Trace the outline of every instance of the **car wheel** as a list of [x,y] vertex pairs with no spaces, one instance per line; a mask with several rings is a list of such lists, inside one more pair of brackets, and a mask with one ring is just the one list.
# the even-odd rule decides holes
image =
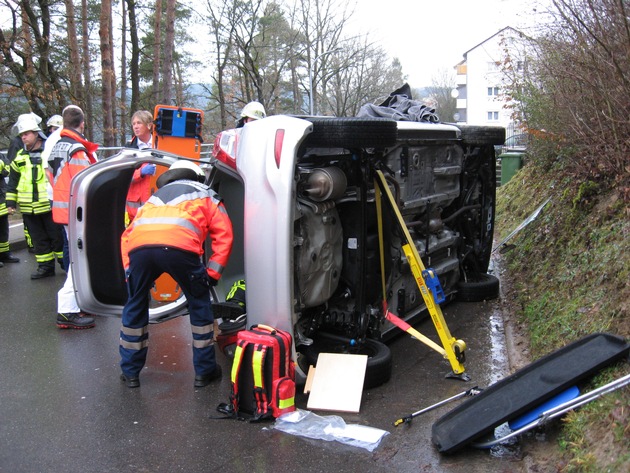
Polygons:
[[303,353],[310,365],[316,366],[319,353],[335,353],[358,354],[368,355],[367,365],[363,389],[368,389],[376,387],[388,381],[391,377],[392,365],[392,356],[389,347],[383,343],[372,339],[367,339],[363,342],[354,346],[349,338],[328,334],[318,334],[312,345],[305,347]]
[[499,295],[500,284],[497,277],[484,273],[479,275],[477,280],[462,281],[458,282],[456,299],[460,301],[469,302],[480,302],[480,301],[496,299]]
[[305,120],[310,121],[313,125],[313,131],[305,138],[304,145],[311,147],[367,148],[392,146],[396,143],[397,135],[397,124],[393,120],[377,118],[356,118],[350,117],[344,118],[304,117]]
[[478,126],[456,125],[460,128],[462,141],[466,144],[473,145],[502,145],[505,141],[505,128],[497,126]]

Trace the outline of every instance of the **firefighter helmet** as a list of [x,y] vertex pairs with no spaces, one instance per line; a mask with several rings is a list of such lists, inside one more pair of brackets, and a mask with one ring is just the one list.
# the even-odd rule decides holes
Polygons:
[[17,129],[17,134],[20,135],[28,131],[37,132],[41,131],[38,121],[32,116],[27,115],[22,118],[16,123]]
[[254,101],[247,104],[242,110],[241,114],[241,118],[250,118],[255,120],[262,119],[266,117],[266,112],[264,107],[260,102]]
[[49,127],[53,127],[62,128],[63,126],[63,119],[60,115],[56,114],[49,118],[46,124],[48,128]]
[[[37,131],[41,131],[39,125],[42,120],[36,113],[30,112],[31,113],[23,114],[19,115],[16,123],[12,127],[11,132],[13,136],[18,136],[23,132],[19,130],[21,122],[23,127],[27,123],[33,124],[31,120],[34,120],[36,125],[37,125],[38,129]],[[23,131],[29,131],[28,129]],[[36,131],[35,129],[30,131]]]

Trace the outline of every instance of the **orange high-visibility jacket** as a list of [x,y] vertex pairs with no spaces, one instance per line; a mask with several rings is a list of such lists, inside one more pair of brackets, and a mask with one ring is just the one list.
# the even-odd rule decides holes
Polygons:
[[[147,165],[145,164],[134,171],[126,199],[126,209],[130,220],[134,219],[139,208],[147,201],[151,194],[151,176],[141,176],[141,169]],[[130,142],[126,143],[125,147],[139,149],[138,142],[138,138],[134,137]]]
[[141,170],[144,165],[140,169],[135,170],[129,188],[126,200],[126,209],[130,220],[134,219],[140,207],[147,201],[151,194],[151,185],[150,176],[141,176]]
[[53,203],[52,207],[53,219],[56,223],[67,225],[69,221],[69,207],[70,187],[72,178],[82,170],[97,161],[94,153],[99,146],[88,141],[79,133],[75,130],[64,128],[61,132],[61,137],[52,150],[49,159],[49,163],[54,177],[53,192]]
[[208,275],[216,280],[220,278],[223,269],[227,263],[232,249],[233,233],[231,222],[224,206],[215,192],[206,185],[188,180],[179,180],[170,183],[157,190],[140,209],[136,217],[123,233],[121,239],[121,249],[124,269],[129,268],[129,252],[142,247],[172,247],[202,255],[207,235],[211,238],[212,255],[209,255],[207,266]]

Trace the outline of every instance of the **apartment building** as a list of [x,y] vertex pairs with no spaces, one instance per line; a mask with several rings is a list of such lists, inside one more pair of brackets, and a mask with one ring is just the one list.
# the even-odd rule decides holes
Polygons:
[[[508,137],[519,132],[519,125],[514,119],[510,100],[505,93],[505,87],[510,81],[509,74],[522,74],[525,66],[523,49],[523,34],[511,27],[506,27],[496,33],[467,51],[463,55],[463,60],[455,66],[457,86],[453,93],[457,100],[457,111],[454,118],[459,123],[474,125],[491,125],[502,126],[506,128]],[[505,65],[508,58],[510,67],[508,72]]]

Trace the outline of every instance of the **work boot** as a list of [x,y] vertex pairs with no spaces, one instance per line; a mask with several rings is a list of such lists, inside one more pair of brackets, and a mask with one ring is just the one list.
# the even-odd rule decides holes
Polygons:
[[36,272],[31,274],[31,279],[36,280],[34,279],[38,279],[55,276],[55,272],[54,267],[52,268],[43,266],[39,266]]
[[57,327],[61,329],[85,329],[94,327],[95,323],[93,318],[88,316],[84,316],[80,313],[59,313],[57,316]]
[[0,255],[0,262],[5,263],[19,263],[20,259],[14,256],[9,252],[6,252]]
[[198,388],[207,386],[209,384],[213,381],[221,379],[222,375],[222,370],[220,366],[216,364],[215,370],[209,374],[205,375],[195,375],[194,387]]

